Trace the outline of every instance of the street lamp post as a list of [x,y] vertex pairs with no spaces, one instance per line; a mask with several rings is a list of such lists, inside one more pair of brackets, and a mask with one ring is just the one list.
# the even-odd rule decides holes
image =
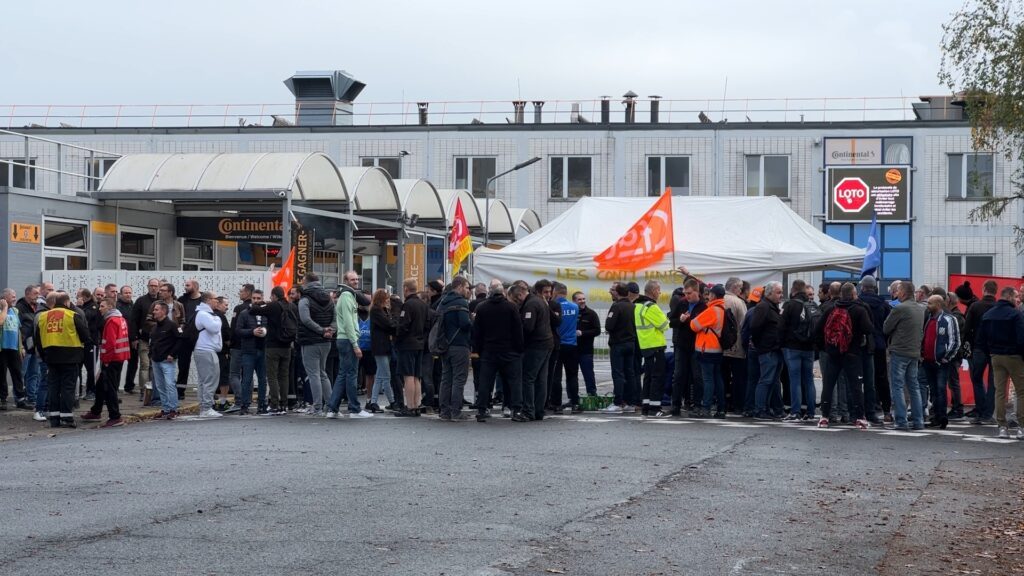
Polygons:
[[493,182],[499,178],[512,172],[517,171],[541,160],[541,157],[535,157],[520,163],[508,170],[491,177],[486,181],[484,190],[485,196],[485,215],[484,238],[484,246],[487,246],[489,241],[489,219],[490,189]]

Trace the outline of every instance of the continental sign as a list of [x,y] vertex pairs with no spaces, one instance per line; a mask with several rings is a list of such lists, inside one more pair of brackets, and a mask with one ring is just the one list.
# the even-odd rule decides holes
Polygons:
[[280,243],[282,238],[282,223],[280,217],[248,216],[238,216],[234,217],[177,217],[177,237],[197,239],[229,241]]

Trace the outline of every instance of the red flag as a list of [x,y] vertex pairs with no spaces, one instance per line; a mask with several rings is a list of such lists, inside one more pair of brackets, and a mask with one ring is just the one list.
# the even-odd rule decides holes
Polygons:
[[453,222],[449,237],[448,258],[452,265],[452,275],[457,274],[463,261],[472,251],[472,245],[467,224],[461,204],[461,200],[457,200],[456,208]]
[[272,271],[272,287],[281,286],[287,295],[290,290],[294,282],[294,263],[295,249],[292,248],[286,261],[282,268],[276,271]]
[[611,246],[594,258],[599,270],[614,270],[637,271],[659,262],[666,252],[674,251],[674,243],[671,188],[666,188],[665,192],[656,202],[632,227]]

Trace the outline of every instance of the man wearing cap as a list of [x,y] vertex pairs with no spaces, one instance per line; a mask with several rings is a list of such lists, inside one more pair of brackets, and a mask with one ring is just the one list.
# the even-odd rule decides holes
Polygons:
[[643,360],[643,401],[642,416],[654,415],[659,416],[667,415],[660,410],[664,378],[666,341],[664,333],[669,329],[669,322],[665,313],[659,308],[657,301],[661,293],[660,283],[654,279],[646,283],[643,296],[638,297],[635,302],[634,317],[638,342]]

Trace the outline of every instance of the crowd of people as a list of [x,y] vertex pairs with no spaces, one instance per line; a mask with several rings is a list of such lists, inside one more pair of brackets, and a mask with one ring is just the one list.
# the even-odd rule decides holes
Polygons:
[[[1008,409],[1008,383],[1024,383],[1024,319],[1017,290],[986,282],[979,300],[968,282],[951,292],[906,281],[892,283],[885,298],[871,275],[855,283],[822,283],[817,292],[803,280],[793,280],[787,299],[779,281],[753,288],[738,277],[710,286],[681,266],[682,286],[675,288],[664,308],[660,282],[614,282],[609,291],[613,302],[603,322],[581,291],[570,294],[565,284],[549,281],[476,284],[458,275],[449,283],[404,281],[399,294],[361,291],[359,273],[347,271],[336,290],[328,290],[312,272],[289,292],[275,286],[267,297],[250,283],[242,286],[229,318],[229,300],[188,281],[179,297],[173,285],[155,278],[147,282],[147,293],[135,299],[130,286],[109,285],[71,295],[45,283],[27,287],[19,300],[14,289],[4,289],[0,313],[5,318],[0,346],[0,409],[7,410],[9,381],[17,408],[35,410],[34,419],[56,427],[77,425],[73,411],[80,397],[94,403],[80,418],[99,421],[107,409],[106,427],[122,426],[118,393],[138,393],[145,404],[160,406],[162,419],[175,420],[194,367],[200,418],[297,413],[315,417],[364,419],[382,413],[411,418],[435,410],[442,421],[489,420],[494,406],[515,423],[582,411],[580,373],[588,396],[598,394],[594,372],[595,338],[606,333],[614,395],[604,414],[639,413],[642,417],[743,418],[805,422],[821,427],[889,425],[897,431],[947,427],[950,420],[969,418],[973,425],[997,424],[997,436],[1008,439],[1015,409]],[[967,361],[976,405],[965,414],[958,368]],[[815,361],[823,377],[820,405],[815,384]],[[1024,384],[1016,386],[1016,408],[1024,407]],[[474,401],[464,399],[471,371]]]

